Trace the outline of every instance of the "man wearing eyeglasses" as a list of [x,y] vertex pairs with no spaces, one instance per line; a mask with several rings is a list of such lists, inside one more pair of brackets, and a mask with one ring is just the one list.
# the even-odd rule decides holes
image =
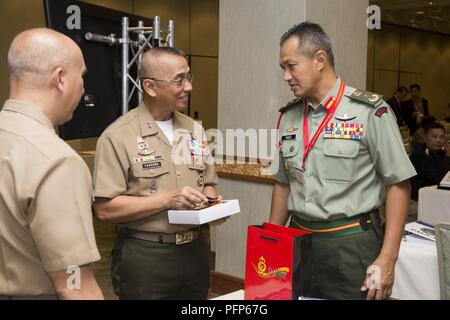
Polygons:
[[[94,177],[95,212],[100,221],[119,224],[119,233],[113,250],[112,273],[114,289],[121,299],[207,299],[210,275],[209,262],[209,249],[198,226],[169,224],[167,213],[168,209],[188,210],[200,207],[208,203],[208,197],[217,198],[216,188],[217,178],[213,160],[206,147],[203,128],[192,119],[180,113],[187,108],[192,86],[192,77],[184,52],[174,48],[152,48],[144,54],[139,67],[139,74],[144,95],[143,103],[117,120],[107,128],[98,141]],[[181,154],[173,150],[182,150]]]

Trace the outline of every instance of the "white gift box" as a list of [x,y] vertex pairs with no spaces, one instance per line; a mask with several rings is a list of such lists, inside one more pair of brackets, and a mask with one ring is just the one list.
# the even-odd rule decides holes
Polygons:
[[200,225],[239,213],[240,211],[239,200],[226,200],[221,203],[204,209],[198,210],[169,210],[168,213],[169,223],[174,224],[179,224]]

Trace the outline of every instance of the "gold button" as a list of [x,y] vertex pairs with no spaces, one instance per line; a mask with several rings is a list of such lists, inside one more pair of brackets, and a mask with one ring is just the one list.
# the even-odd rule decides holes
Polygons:
[[179,176],[181,176],[181,172],[180,171],[176,171],[176,175]]

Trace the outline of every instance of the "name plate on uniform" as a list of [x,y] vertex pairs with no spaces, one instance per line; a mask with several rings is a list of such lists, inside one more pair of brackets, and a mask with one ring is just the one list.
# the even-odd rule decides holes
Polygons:
[[174,224],[180,224],[199,225],[203,224],[223,218],[233,215],[240,212],[239,200],[226,200],[221,203],[199,210],[169,210],[168,213],[169,223]]
[[162,167],[162,163],[160,162],[152,162],[150,163],[146,163],[142,164],[142,169],[144,170],[157,169]]

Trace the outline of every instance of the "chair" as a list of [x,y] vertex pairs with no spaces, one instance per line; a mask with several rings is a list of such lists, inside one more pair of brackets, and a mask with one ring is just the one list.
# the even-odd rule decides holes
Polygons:
[[436,238],[438,258],[439,275],[440,285],[440,294],[441,300],[450,300],[450,224],[440,224],[435,225],[436,233]]

